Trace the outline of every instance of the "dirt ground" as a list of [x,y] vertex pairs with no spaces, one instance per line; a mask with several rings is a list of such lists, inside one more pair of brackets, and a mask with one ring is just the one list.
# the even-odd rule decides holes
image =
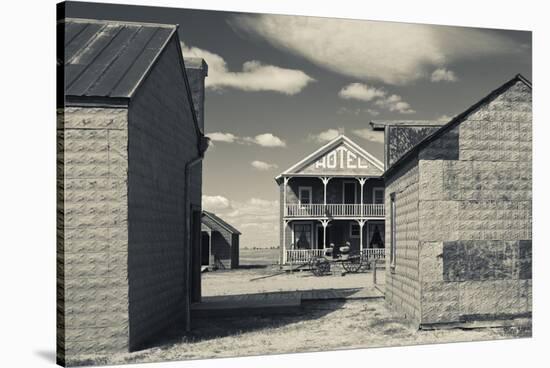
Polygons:
[[[132,353],[87,356],[76,362],[68,362],[72,365],[118,364],[228,357],[362,348],[502,339],[532,336],[530,322],[526,320],[524,326],[511,328],[457,329],[430,331],[419,331],[412,328],[403,321],[391,315],[385,307],[383,299],[355,300],[342,300],[316,301],[303,302],[299,311],[288,314],[193,319],[192,333],[184,334],[181,329],[176,327],[152,348]],[[277,272],[279,267],[268,265],[249,265],[242,269],[212,272],[203,274],[203,296],[281,291],[360,287],[372,284],[372,273],[350,274],[343,277],[336,272],[332,276],[314,277],[308,272],[270,276]]]
[[[223,271],[206,272],[202,274],[202,296],[260,293],[267,292],[329,289],[371,287],[373,283],[372,272],[358,273],[349,273],[344,276],[341,275],[341,269],[336,267],[330,275],[318,277],[307,271],[290,273],[283,272],[276,266],[252,266],[248,268]],[[384,283],[384,270],[379,270],[377,274],[377,283]]]
[[458,330],[418,331],[409,327],[401,320],[392,317],[384,306],[383,300],[357,300],[314,302],[303,303],[301,312],[290,315],[215,318],[198,320],[193,327],[193,333],[189,335],[178,335],[177,331],[165,339],[164,346],[131,353],[86,357],[74,365],[138,363],[171,360],[183,360],[255,355],[321,351],[346,349],[471,341],[476,341],[525,337],[531,337],[531,326],[508,328],[491,328],[471,330]]

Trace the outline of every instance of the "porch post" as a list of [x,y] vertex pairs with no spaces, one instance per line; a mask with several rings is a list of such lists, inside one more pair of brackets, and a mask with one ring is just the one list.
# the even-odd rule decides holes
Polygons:
[[286,199],[287,189],[287,185],[290,178],[285,176],[284,178],[283,176],[283,237],[282,241],[283,249],[282,261],[282,265],[286,264],[287,260],[286,245],[286,229],[288,221],[284,217],[288,215],[287,210],[287,203]]
[[329,221],[330,220],[321,220],[321,221],[323,228],[323,249],[326,249],[326,229],[328,225]]
[[329,182],[331,178],[329,177],[320,177],[323,183],[324,187],[324,200],[323,205],[324,203],[324,208],[323,208],[325,213],[326,213],[327,197],[327,188],[328,182]]
[[283,247],[282,264],[281,266],[285,265],[287,261],[286,244],[286,229],[288,222],[288,220],[284,219],[283,222],[283,237],[282,241]]
[[357,219],[360,229],[360,252],[364,251],[363,250],[363,227],[366,221],[362,219],[358,220]]
[[363,190],[366,179],[367,178],[362,177],[358,177],[360,178],[357,178],[360,184],[360,216],[361,218],[364,217],[364,211],[363,200],[364,190]]

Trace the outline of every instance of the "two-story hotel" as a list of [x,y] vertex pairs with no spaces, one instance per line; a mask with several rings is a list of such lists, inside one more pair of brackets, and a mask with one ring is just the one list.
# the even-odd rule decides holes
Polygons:
[[352,253],[362,252],[372,257],[382,258],[384,254],[384,239],[385,235],[384,218],[384,182],[381,177],[384,170],[384,164],[345,136],[341,135],[336,138],[280,174],[275,179],[280,189],[280,260],[281,264],[306,262],[313,255],[318,256],[322,255],[323,249],[332,244],[339,246],[350,243]]

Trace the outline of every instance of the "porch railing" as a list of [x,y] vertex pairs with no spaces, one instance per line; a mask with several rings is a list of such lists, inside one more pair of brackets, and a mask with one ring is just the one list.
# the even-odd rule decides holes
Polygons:
[[[296,249],[292,250],[286,250],[286,262],[294,264],[303,264],[308,262],[313,257],[322,257],[324,253],[324,249]],[[381,259],[379,260],[385,259],[385,248],[370,248],[368,249],[363,249],[362,254],[366,259],[370,260]]]
[[323,256],[324,250],[322,249],[296,249],[292,250],[287,250],[287,263],[300,264],[307,263],[313,257],[319,257]]
[[370,260],[381,259],[385,259],[385,248],[370,248],[366,249],[363,249],[362,254],[365,257]]
[[285,207],[285,216],[290,217],[369,217],[384,217],[385,215],[384,204],[326,204],[287,204]]

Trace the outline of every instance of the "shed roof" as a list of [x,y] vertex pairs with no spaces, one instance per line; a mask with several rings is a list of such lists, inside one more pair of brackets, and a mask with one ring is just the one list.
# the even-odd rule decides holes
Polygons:
[[528,88],[532,88],[532,83],[520,74],[518,74],[496,89],[491,92],[466,110],[453,118],[447,123],[422,140],[403,155],[392,165],[385,171],[384,176],[386,178],[395,171],[398,167],[407,162],[416,155],[418,151],[462,122],[472,113],[482,106],[490,102],[518,82],[524,83]]
[[147,74],[172,36],[176,33],[177,25],[126,22],[67,18],[57,25],[64,28],[64,46],[65,94],[68,98],[75,97],[93,97],[130,98]]
[[230,232],[234,234],[241,234],[241,232],[231,225],[213,213],[205,210],[203,210],[203,217],[205,216],[207,217],[216,223]]

